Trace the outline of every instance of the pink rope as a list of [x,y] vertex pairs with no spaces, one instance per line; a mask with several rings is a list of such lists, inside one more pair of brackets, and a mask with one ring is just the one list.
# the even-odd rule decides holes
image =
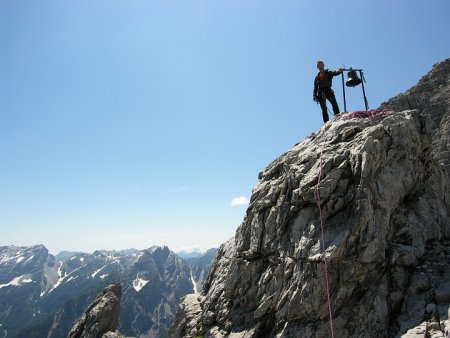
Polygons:
[[318,181],[317,183],[316,190],[317,203],[319,210],[319,214],[321,229],[321,239],[323,251],[324,263],[324,271],[326,286],[326,290],[328,303],[328,307],[330,323],[330,329],[331,337],[334,338],[334,330],[332,310],[330,292],[328,273],[328,264],[326,256],[326,250],[324,236],[324,229],[323,224],[322,209],[320,203],[320,191],[319,187],[320,185],[323,167],[323,162],[322,158],[323,152],[323,146],[320,153],[320,161]]
[[[320,186],[323,168],[323,146],[320,152],[320,156],[319,173],[316,187],[315,192],[316,192],[317,204],[319,210],[319,214],[321,230],[321,239],[322,249],[324,260],[324,271],[326,288],[328,307],[329,316],[330,324],[330,328],[331,338],[335,338],[333,320],[333,315],[331,301],[329,281],[328,267],[328,263],[326,255],[326,249],[324,235],[324,231],[322,209],[320,202]],[[358,111],[347,114],[342,118],[346,120],[348,119],[361,118],[373,118],[380,115],[387,113],[387,110],[380,110],[378,109],[376,110]]]
[[387,110],[375,109],[371,109],[373,110],[361,111],[357,111],[350,113],[344,115],[343,119],[348,120],[346,119],[363,118],[371,118],[387,113]]

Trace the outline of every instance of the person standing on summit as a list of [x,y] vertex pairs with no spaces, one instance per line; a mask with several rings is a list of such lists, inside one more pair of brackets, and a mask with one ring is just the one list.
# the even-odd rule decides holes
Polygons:
[[339,75],[343,72],[343,68],[339,68],[336,72],[325,68],[324,62],[319,60],[317,63],[317,68],[319,71],[314,81],[313,100],[320,103],[320,105],[322,110],[323,120],[325,124],[329,119],[327,111],[326,100],[328,99],[331,104],[333,109],[334,115],[338,115],[340,112],[332,87],[332,77]]

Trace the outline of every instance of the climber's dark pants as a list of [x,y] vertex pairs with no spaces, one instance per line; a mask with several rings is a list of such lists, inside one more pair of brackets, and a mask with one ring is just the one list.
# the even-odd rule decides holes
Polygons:
[[334,115],[338,115],[340,112],[340,110],[335,97],[334,92],[331,88],[329,89],[323,89],[321,90],[321,94],[319,97],[319,102],[322,110],[323,120],[325,124],[329,119],[328,112],[327,114],[326,98],[331,103]]

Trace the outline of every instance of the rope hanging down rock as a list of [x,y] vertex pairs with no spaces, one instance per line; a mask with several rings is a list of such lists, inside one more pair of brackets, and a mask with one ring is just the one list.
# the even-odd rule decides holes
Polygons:
[[326,254],[326,250],[324,236],[324,230],[323,223],[322,210],[320,200],[320,186],[323,167],[323,159],[322,161],[323,153],[323,146],[322,144],[320,153],[319,172],[317,183],[315,191],[316,195],[316,200],[319,211],[319,216],[321,228],[321,243],[322,251],[324,259],[324,270],[326,289],[328,305],[331,338],[335,338],[334,333],[333,318],[331,302],[329,282],[328,271],[328,264]]
[[[329,281],[328,267],[328,263],[326,255],[326,248],[324,236],[324,225],[322,213],[322,209],[320,199],[320,186],[323,170],[323,144],[324,140],[322,140],[319,161],[319,171],[316,188],[315,189],[316,201],[319,211],[319,215],[321,230],[321,243],[322,251],[324,262],[324,273],[328,306],[330,325],[330,330],[331,338],[335,337],[334,333],[333,316],[331,301]],[[346,114],[342,119],[349,120],[347,119],[368,118],[373,118],[380,115],[386,114],[388,110],[375,109],[371,109],[373,110],[357,111]]]

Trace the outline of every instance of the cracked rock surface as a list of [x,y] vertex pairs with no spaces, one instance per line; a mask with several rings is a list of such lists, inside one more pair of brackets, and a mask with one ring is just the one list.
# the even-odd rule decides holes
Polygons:
[[[381,105],[386,112],[371,118],[343,118],[330,122],[272,162],[259,176],[260,182],[254,189],[246,215],[233,238],[220,247],[201,295],[195,296],[196,310],[188,316],[177,315],[178,332],[173,337],[191,337],[195,334],[182,323],[195,323],[204,337],[330,337],[329,311],[325,280],[325,258],[329,282],[334,332],[336,337],[413,337],[408,330],[422,326],[430,336],[436,330],[443,335],[448,328],[448,309],[450,305],[450,86],[450,58],[438,64],[413,88]],[[318,204],[322,212],[325,251],[321,242],[321,227]],[[180,308],[194,301],[191,296]]]
[[119,324],[121,295],[121,288],[120,284],[112,284],[103,290],[103,291],[93,302],[88,308],[78,322],[74,325],[67,338],[94,338],[107,337],[111,338],[120,336],[116,331]]

